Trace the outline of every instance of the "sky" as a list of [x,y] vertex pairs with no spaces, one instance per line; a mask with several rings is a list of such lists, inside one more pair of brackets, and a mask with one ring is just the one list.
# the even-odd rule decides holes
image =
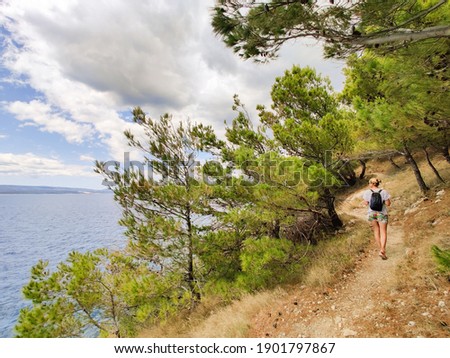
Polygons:
[[236,115],[231,109],[234,94],[238,94],[256,122],[255,108],[257,104],[270,105],[270,90],[275,80],[294,65],[314,67],[318,73],[329,78],[336,92],[342,90],[344,78],[342,72],[344,62],[336,60],[324,60],[321,45],[315,41],[292,41],[284,45],[277,59],[267,64],[243,61],[213,33],[211,25],[211,10],[215,0],[63,0],[1,0],[0,5],[0,184],[41,185],[102,189],[102,177],[93,172],[94,160],[124,162],[128,154],[132,161],[140,155],[129,148],[123,135],[124,130],[139,131],[131,120],[131,110],[138,105],[151,117],[155,119],[168,112],[179,120],[212,125],[219,136],[223,136],[226,120],[229,124]]

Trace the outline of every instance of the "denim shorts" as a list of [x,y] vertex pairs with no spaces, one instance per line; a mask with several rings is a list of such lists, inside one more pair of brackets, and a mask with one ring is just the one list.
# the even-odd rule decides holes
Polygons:
[[375,221],[388,224],[388,215],[380,212],[370,212],[368,216],[368,221],[370,222]]

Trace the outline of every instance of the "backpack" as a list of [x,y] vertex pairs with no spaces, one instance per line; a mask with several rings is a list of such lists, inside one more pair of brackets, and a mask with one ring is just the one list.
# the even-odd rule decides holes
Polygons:
[[381,190],[378,192],[371,190],[372,194],[371,195],[370,204],[369,202],[370,209],[376,211],[381,212],[383,208],[383,200],[381,194],[380,194],[382,190]]

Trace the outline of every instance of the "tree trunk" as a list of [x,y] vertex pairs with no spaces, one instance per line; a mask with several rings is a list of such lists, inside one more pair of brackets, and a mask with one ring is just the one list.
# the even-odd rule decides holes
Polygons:
[[438,179],[443,183],[445,183],[444,179],[442,178],[440,174],[436,168],[433,164],[431,160],[428,152],[426,148],[424,147],[423,149],[425,153],[427,161],[429,165]]
[[194,263],[193,232],[191,216],[191,210],[188,205],[187,210],[186,220],[188,233],[188,260],[187,275],[187,279],[190,291],[192,295],[191,305],[191,309],[195,307],[197,303],[201,301],[201,296],[196,284],[196,280],[194,272]]
[[448,145],[446,146],[441,147],[441,150],[442,154],[448,163],[450,163],[450,156],[449,151],[449,147]]
[[364,179],[366,170],[366,160],[364,160],[360,159],[359,161],[362,167],[361,174],[360,172],[359,178],[360,180]]
[[272,235],[272,236],[278,239],[280,238],[280,236],[281,224],[279,219],[277,219],[273,222]]
[[342,172],[341,177],[343,177],[345,181],[345,182],[348,186],[352,186],[356,184],[357,179],[356,178],[356,174],[354,170],[350,164],[350,161],[346,161],[342,166]]
[[400,166],[395,163],[392,157],[393,156],[389,156],[389,160],[394,167],[398,169],[401,169]]
[[404,145],[404,155],[408,163],[409,164],[410,164],[415,176],[420,189],[423,194],[426,194],[429,189],[424,180],[422,176],[419,168],[411,153],[407,147],[408,146]]
[[332,224],[333,227],[338,229],[342,227],[343,223],[336,212],[334,202],[335,204],[335,198],[331,193],[331,191],[327,188],[326,187],[325,191],[323,199],[324,199],[327,207],[328,214],[331,220]]

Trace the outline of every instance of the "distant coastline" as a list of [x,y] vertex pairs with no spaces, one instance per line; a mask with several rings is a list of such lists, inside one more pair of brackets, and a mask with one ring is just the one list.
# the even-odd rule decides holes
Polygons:
[[34,186],[12,185],[0,185],[0,194],[90,194],[99,193],[104,194],[111,193],[111,190],[107,189],[99,190],[83,188],[56,187],[48,186]]

